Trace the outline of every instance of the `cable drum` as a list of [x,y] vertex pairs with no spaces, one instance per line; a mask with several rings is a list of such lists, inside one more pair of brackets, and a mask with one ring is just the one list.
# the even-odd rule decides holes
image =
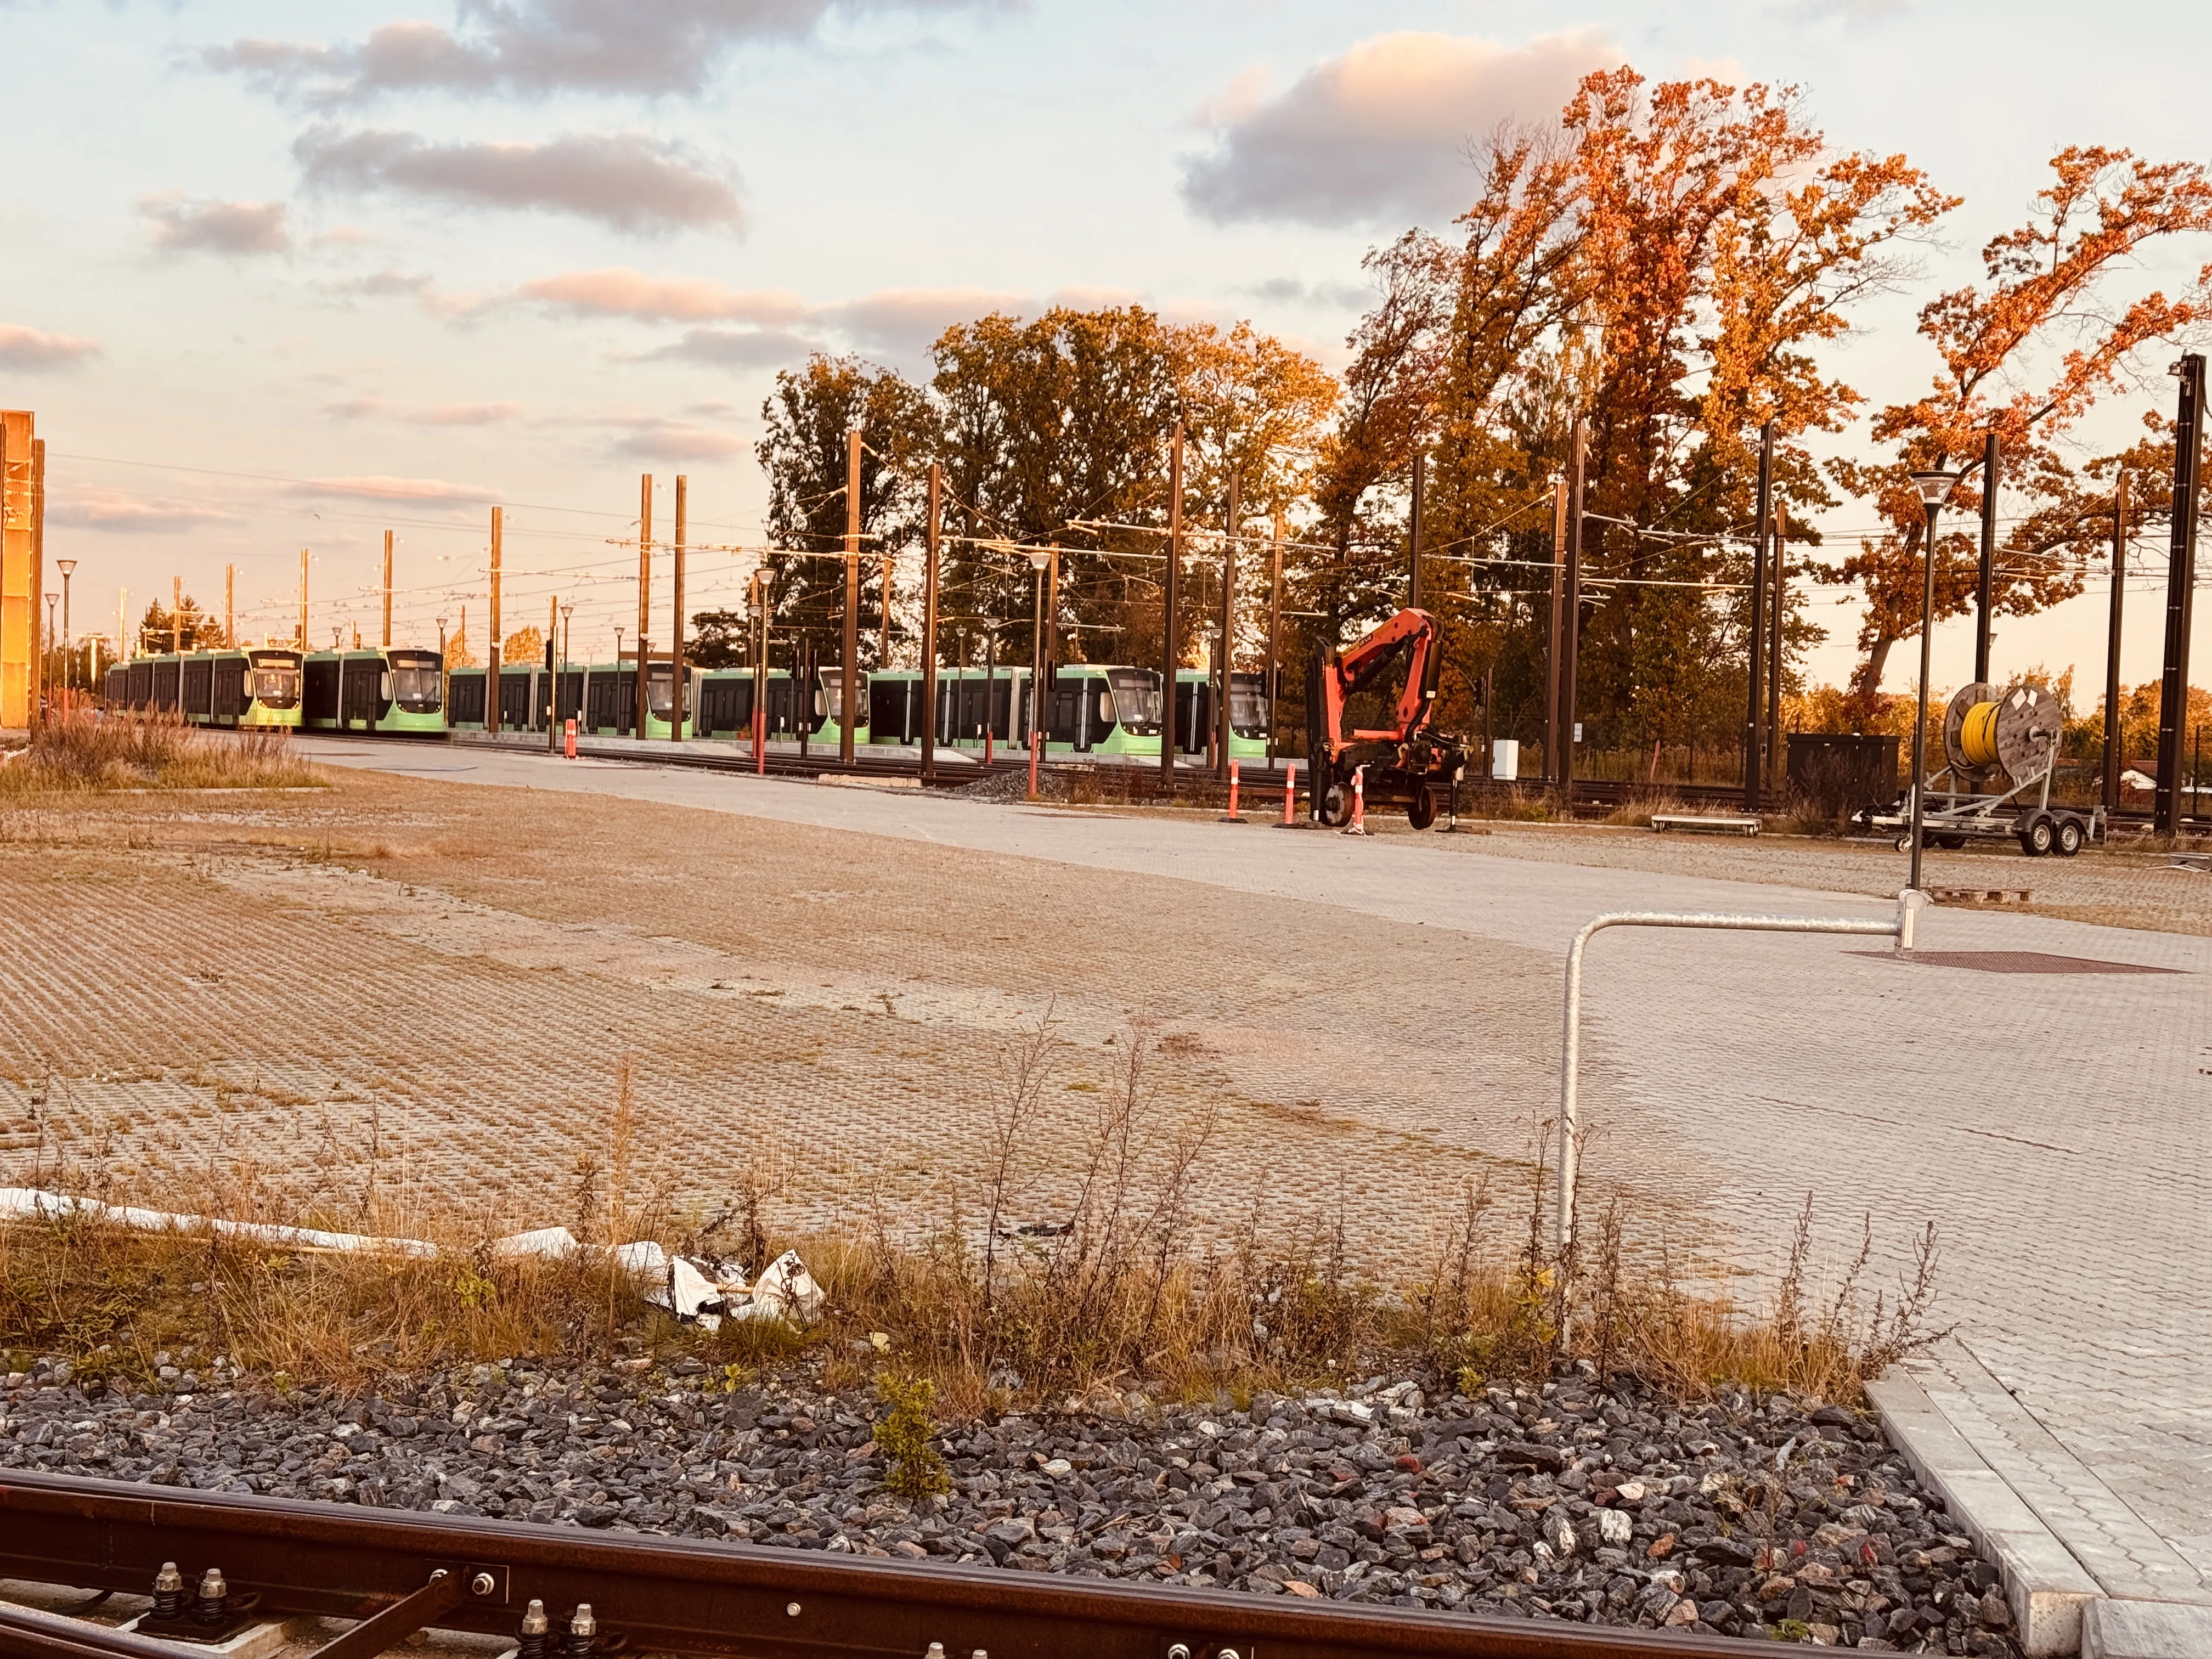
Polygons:
[[2016,782],[2040,775],[2051,763],[2063,732],[2066,710],[2063,700],[2048,687],[2022,682],[2000,692],[1991,685],[1977,682],[1960,690],[1947,708],[1943,732],[1945,756],[1955,771],[1975,774],[1999,769]]
[[1964,744],[1966,726],[1978,708],[1994,709],[2002,694],[2001,689],[1989,683],[1975,682],[1963,687],[1951,698],[1946,710],[1942,738],[1946,758],[1953,770],[1965,774],[1987,769],[1998,763],[1993,747],[1985,758],[1970,757]]

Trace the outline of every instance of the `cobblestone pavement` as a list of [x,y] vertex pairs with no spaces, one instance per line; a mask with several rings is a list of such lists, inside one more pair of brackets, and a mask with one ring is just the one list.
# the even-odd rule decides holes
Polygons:
[[[1808,1191],[1825,1257],[1847,1258],[1862,1211],[1875,1221],[1878,1266],[1898,1270],[1901,1240],[1931,1220],[1941,1228],[1947,1317],[2014,1396],[2202,1576],[2212,1569],[2212,1255],[2203,1228],[2212,1195],[2212,942],[2188,933],[2116,928],[2047,915],[1945,910],[1926,924],[1929,951],[2035,952],[2162,970],[2100,974],[1995,972],[1897,961],[1859,940],[1715,934],[1607,934],[1592,951],[1587,993],[1600,1158],[1643,1190],[1697,1204],[1735,1234],[1746,1267],[1763,1264]],[[946,848],[953,847],[1180,881],[1233,895],[1231,913],[1380,919],[1407,952],[1433,949],[1438,934],[1528,952],[1524,991],[1550,979],[1574,927],[1601,910],[1641,907],[1878,915],[1881,902],[1835,890],[1816,863],[1782,866],[1798,886],[1720,878],[1725,868],[1773,871],[1771,851],[1688,854],[1703,874],[1498,854],[1487,838],[1343,837],[1133,817],[987,806],[935,797],[477,751],[400,761],[457,766],[454,780],[641,798]],[[1395,1066],[1398,1042],[1417,1030],[1439,1048],[1490,1011],[1498,984],[1462,964],[1446,988],[1423,984],[1437,959],[1409,953],[1386,981],[1421,1005],[1419,1017],[1372,1034],[1371,1061]],[[1557,1036],[1545,1031],[1529,1059],[1548,1071]],[[1301,957],[1285,938],[1273,941],[1288,981]],[[347,749],[355,763],[389,763],[392,750]],[[2037,883],[2075,878],[2048,863],[2033,867]],[[2141,880],[2189,884],[2199,877],[2144,872]],[[1426,1073],[1413,1115],[1431,1112]]]
[[[1024,1200],[1044,1212],[1139,1026],[1164,1112],[1221,1109],[1200,1194],[1214,1236],[1345,1218],[1363,1265],[1380,1274],[1421,1267],[1461,1182],[1489,1174],[1502,1198],[1549,1103],[1553,969],[1540,954],[1508,945],[1187,883],[887,841],[587,795],[458,791],[411,778],[343,777],[328,796],[93,803],[10,817],[0,842],[0,1171],[28,1182],[65,1154],[85,1178],[114,1178],[182,1203],[208,1168],[251,1159],[272,1204],[356,1205],[372,1183],[386,1205],[413,1201],[529,1226],[568,1218],[580,1158],[611,1171],[617,1064],[633,1075],[635,1182],[691,1206],[716,1204],[759,1162],[793,1176],[788,1217],[825,1220],[880,1208],[916,1230],[947,1221],[946,1178],[981,1166],[1009,1048],[1048,1013],[1064,1044],[1024,1164],[1036,1178]],[[1635,1200],[1682,1243],[1719,1237],[1667,1184],[1638,1178]]]

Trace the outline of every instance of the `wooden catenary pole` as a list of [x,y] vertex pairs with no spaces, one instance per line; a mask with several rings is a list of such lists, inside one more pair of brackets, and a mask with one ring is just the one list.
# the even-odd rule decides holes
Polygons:
[[675,479],[674,513],[675,517],[672,574],[672,741],[683,740],[687,701],[684,611],[685,563],[688,531],[687,476],[678,474]]
[[650,605],[653,488],[652,474],[641,474],[639,525],[639,570],[637,586],[636,666],[634,689],[634,736],[642,739],[647,732],[649,713],[647,653]]
[[1172,798],[1178,734],[1176,721],[1176,674],[1179,665],[1177,624],[1179,575],[1182,549],[1182,493],[1184,428],[1180,419],[1174,427],[1170,447],[1169,497],[1170,537],[1164,588],[1161,706],[1161,775],[1163,784]]
[[486,657],[484,730],[494,733],[501,730],[501,582],[503,511],[499,507],[491,508],[489,581],[489,629]]
[[854,760],[858,701],[857,654],[860,587],[861,488],[863,443],[860,428],[848,431],[848,442],[844,550],[845,590],[839,719],[840,760],[848,765]]
[[921,650],[922,728],[921,736],[921,775],[926,785],[935,776],[934,747],[937,697],[937,641],[943,473],[941,465],[933,463],[928,471]]

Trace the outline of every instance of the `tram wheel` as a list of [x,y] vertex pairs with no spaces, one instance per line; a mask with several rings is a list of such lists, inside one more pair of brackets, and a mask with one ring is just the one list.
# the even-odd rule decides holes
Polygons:
[[1407,816],[1411,827],[1416,830],[1425,830],[1433,825],[1439,812],[1434,791],[1425,785],[1417,785],[1407,807]]

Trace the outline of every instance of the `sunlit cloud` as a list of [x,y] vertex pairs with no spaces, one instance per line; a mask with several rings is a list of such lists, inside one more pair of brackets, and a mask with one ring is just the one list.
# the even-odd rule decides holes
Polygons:
[[281,202],[190,200],[172,195],[141,198],[137,211],[153,225],[155,246],[168,252],[203,252],[233,256],[285,253],[294,246],[286,204]]
[[68,369],[100,354],[100,346],[93,340],[45,331],[27,325],[0,324],[0,367],[27,373],[46,373]]
[[634,234],[658,234],[688,228],[737,228],[744,216],[737,194],[726,174],[679,146],[637,132],[567,134],[545,143],[433,142],[411,132],[380,130],[344,131],[326,126],[312,129],[295,141],[293,150],[310,188],[393,193],[458,205],[567,213]]
[[1278,96],[1261,97],[1249,80],[1240,81],[1200,113],[1200,123],[1215,132],[1214,149],[1186,162],[1181,192],[1193,210],[1211,222],[1285,221],[1326,226],[1392,223],[1456,212],[1474,191],[1465,152],[1504,122],[1553,120],[1584,74],[1622,62],[1620,49],[1601,30],[1579,28],[1512,48],[1475,38],[1416,33],[1379,34],[1311,69]]
[[566,91],[659,95],[699,94],[737,48],[748,43],[805,40],[828,20],[900,14],[916,15],[1005,9],[1006,0],[504,0],[503,4],[462,0],[459,32],[426,21],[399,21],[377,27],[359,41],[332,44],[247,37],[203,51],[206,67],[241,75],[252,84],[288,100],[322,106],[362,103],[390,94],[436,92],[468,95],[538,96]]

